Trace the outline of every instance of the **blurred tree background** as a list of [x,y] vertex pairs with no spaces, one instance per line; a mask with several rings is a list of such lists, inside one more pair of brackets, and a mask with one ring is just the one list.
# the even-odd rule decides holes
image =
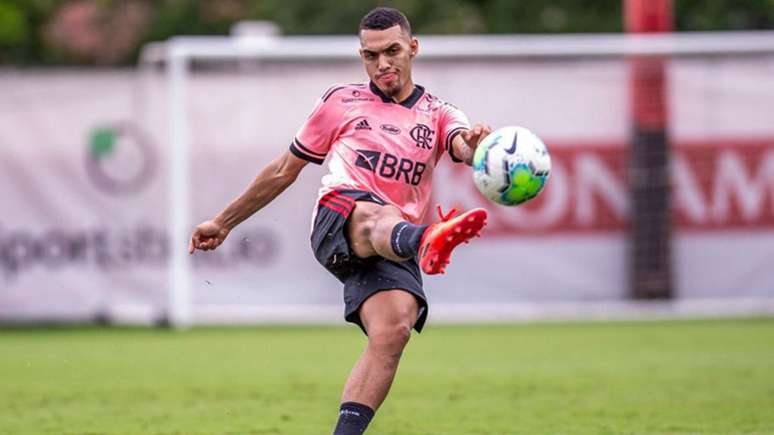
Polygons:
[[[180,34],[228,34],[232,25],[240,20],[268,20],[276,22],[285,34],[354,34],[362,15],[376,5],[390,5],[403,10],[409,17],[416,33],[425,34],[470,33],[554,33],[621,32],[622,0],[404,0],[384,1],[362,0],[18,0],[0,0],[0,64],[33,65],[110,65],[134,63],[140,47],[146,42],[161,40]],[[675,0],[676,30],[682,31],[774,29],[774,0]]]

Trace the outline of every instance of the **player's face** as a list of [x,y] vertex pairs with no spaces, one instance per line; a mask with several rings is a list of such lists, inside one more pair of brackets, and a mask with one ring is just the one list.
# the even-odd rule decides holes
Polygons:
[[418,41],[402,30],[398,24],[385,30],[361,30],[360,35],[361,46],[360,53],[368,75],[372,82],[386,95],[390,97],[397,97],[408,87],[413,85],[411,78],[411,63],[418,50]]

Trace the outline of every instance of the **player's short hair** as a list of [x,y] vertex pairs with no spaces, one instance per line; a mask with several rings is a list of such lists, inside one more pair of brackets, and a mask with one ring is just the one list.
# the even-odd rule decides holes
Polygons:
[[359,30],[385,30],[397,25],[410,36],[411,34],[411,27],[409,21],[403,13],[397,9],[388,7],[377,7],[366,14],[362,19],[360,23]]

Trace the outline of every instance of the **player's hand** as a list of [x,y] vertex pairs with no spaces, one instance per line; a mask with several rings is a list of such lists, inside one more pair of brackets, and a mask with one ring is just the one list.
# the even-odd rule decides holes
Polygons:
[[189,243],[189,254],[192,254],[197,249],[205,251],[212,250],[218,247],[226,238],[230,231],[230,230],[221,224],[213,220],[208,220],[200,224],[195,228]]
[[492,130],[490,126],[481,123],[477,123],[470,130],[464,131],[461,134],[463,140],[470,149],[474,151],[483,139],[490,134]]

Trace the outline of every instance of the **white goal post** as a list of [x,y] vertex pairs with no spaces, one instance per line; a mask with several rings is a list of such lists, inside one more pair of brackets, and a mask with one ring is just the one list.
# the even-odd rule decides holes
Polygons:
[[[192,305],[192,263],[186,249],[193,225],[191,211],[191,123],[186,110],[193,64],[199,62],[283,60],[292,61],[343,61],[357,62],[358,39],[353,36],[216,36],[199,37],[179,36],[164,42],[148,44],[141,53],[140,68],[163,67],[166,105],[167,145],[174,157],[169,163],[169,231],[171,244],[169,268],[169,296],[168,319],[174,326],[185,327],[197,322]],[[652,35],[622,35],[618,34],[537,36],[513,35],[420,36],[421,59],[453,61],[461,64],[480,61],[497,61],[620,58],[632,56],[769,56],[769,65],[774,53],[774,32],[677,33]],[[475,314],[461,310],[460,305],[449,304],[446,310],[439,305],[438,318],[479,321],[489,319],[535,318],[543,313],[551,317],[573,317],[585,314],[595,317],[614,317],[632,307],[621,301],[612,301],[608,308],[597,303],[591,311],[589,303],[574,305],[565,303],[548,306],[526,303],[496,303],[476,307]],[[655,314],[679,313],[690,315],[724,312],[723,308],[736,307],[741,311],[761,309],[762,304],[739,299],[735,305],[720,301],[715,306],[705,300],[693,307],[686,301],[677,301],[659,308],[651,304],[641,312]],[[770,303],[762,307],[773,310]]]

